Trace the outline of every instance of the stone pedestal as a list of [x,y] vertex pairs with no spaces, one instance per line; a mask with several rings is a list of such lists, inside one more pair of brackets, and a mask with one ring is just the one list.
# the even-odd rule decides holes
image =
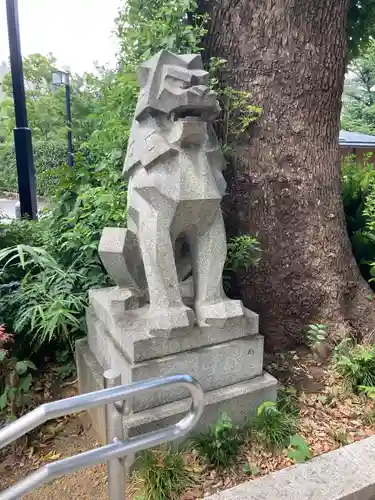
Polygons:
[[[263,370],[263,337],[258,334],[258,315],[245,309],[245,316],[228,319],[219,326],[175,328],[167,337],[153,336],[142,322],[123,312],[121,305],[122,290],[118,287],[91,291],[86,317],[88,329],[88,339],[77,341],[77,357],[80,392],[88,392],[102,388],[102,372],[110,367],[121,372],[122,383],[126,384],[159,376],[180,373],[189,374],[198,380],[206,394],[204,413],[195,431],[203,431],[215,421],[219,412],[227,412],[237,424],[243,423],[263,401],[276,399],[276,380]],[[123,421],[129,436],[149,431],[178,421],[189,407],[188,393],[183,390],[171,389],[165,391],[146,395],[127,402],[128,416]],[[105,438],[104,410],[99,408],[90,411],[94,427],[103,442]]]

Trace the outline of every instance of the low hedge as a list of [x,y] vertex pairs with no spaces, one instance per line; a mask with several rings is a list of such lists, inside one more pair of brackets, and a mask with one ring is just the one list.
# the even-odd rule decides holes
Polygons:
[[[66,162],[67,154],[67,145],[66,141],[34,141],[33,146],[36,175],[37,193],[42,196],[48,196],[53,194],[55,185],[57,180],[53,170]],[[14,147],[13,143],[0,144],[0,192],[18,192],[16,163]]]

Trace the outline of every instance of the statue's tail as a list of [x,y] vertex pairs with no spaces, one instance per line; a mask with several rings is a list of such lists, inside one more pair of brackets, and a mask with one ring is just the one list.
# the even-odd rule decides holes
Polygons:
[[106,270],[116,284],[121,288],[126,288],[139,297],[144,297],[147,292],[147,285],[144,268],[137,238],[135,234],[130,229],[113,227],[106,227],[103,231],[100,241],[99,248],[99,254],[102,262]]

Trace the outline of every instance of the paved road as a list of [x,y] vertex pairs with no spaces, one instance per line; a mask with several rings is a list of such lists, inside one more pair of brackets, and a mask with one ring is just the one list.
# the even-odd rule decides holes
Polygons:
[[[16,204],[18,200],[14,199],[6,199],[0,198],[0,218],[15,218],[15,212]],[[38,210],[39,210],[46,207],[46,204],[42,202],[38,202]]]

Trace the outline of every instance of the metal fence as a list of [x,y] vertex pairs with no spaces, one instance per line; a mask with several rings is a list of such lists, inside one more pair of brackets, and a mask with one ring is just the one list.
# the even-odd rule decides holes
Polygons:
[[[107,444],[71,457],[56,461],[42,467],[0,494],[0,500],[14,500],[19,499],[28,492],[58,477],[66,475],[76,470],[100,463],[107,462],[108,466],[108,494],[110,500],[123,500],[125,496],[125,474],[124,457],[145,449],[169,442],[187,435],[197,423],[203,411],[204,403],[204,394],[198,382],[191,376],[178,374],[135,383],[130,385],[119,385],[121,378],[114,370],[107,370],[104,374],[104,389],[81,395],[44,404],[0,430],[0,448],[5,447],[25,434],[49,420],[83,411],[91,408],[105,405],[105,417]],[[192,397],[192,403],[189,412],[176,424],[135,437],[124,440],[123,429],[123,413],[124,401],[141,394],[170,387],[179,386],[189,390]]]

